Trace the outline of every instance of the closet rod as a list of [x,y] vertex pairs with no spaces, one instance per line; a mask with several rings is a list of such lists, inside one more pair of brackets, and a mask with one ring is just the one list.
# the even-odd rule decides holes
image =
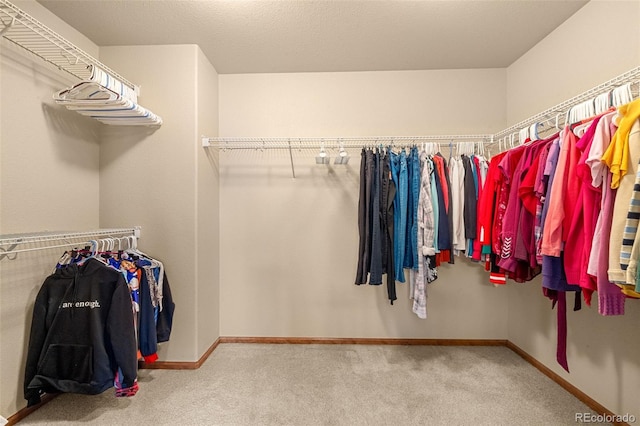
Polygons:
[[82,80],[88,80],[90,76],[90,65],[94,65],[116,78],[139,93],[139,87],[134,84],[70,42],[7,0],[0,0],[0,34],[9,41],[62,70]]
[[640,76],[640,66],[632,69],[571,98],[511,126],[493,135],[495,141],[515,133],[538,122],[554,119],[559,113],[563,117],[570,108],[584,102],[594,98],[600,94],[627,83],[636,83]]
[[384,136],[362,137],[270,137],[263,138],[253,137],[202,137],[202,147],[211,147],[230,150],[239,149],[259,150],[264,149],[311,149],[332,148],[361,148],[366,145],[398,145],[428,142],[460,143],[465,142],[491,142],[491,135],[483,134],[476,135],[445,135],[423,136]]
[[[103,237],[132,236],[136,238],[140,238],[141,232],[141,227],[137,226],[129,228],[120,228],[102,229],[91,231],[56,233],[30,234],[24,234],[8,235],[0,239],[0,259],[9,254],[25,251],[42,250],[77,244],[77,242],[69,242],[68,240],[84,238],[90,239]],[[57,241],[64,241],[67,240],[69,244],[37,247],[27,249],[13,250],[20,244],[28,244],[43,243]],[[5,248],[2,246],[10,246]]]

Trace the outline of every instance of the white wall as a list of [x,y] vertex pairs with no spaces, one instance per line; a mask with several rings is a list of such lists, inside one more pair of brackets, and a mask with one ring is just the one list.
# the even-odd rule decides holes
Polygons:
[[[196,192],[197,214],[196,246],[197,254],[197,294],[198,354],[203,354],[220,335],[219,328],[219,316],[220,238],[218,156],[214,149],[207,149],[197,146],[195,163],[197,170]],[[197,69],[198,83],[196,89],[196,94],[198,105],[197,136],[214,137],[218,135],[218,74],[199,48],[197,54]]]
[[[613,412],[621,414],[630,413],[640,419],[640,407],[637,396],[640,388],[640,340],[635,338],[640,320],[640,303],[632,300],[626,301],[626,315],[620,317],[603,317],[598,314],[596,305],[578,312],[569,311],[568,361],[571,373],[567,374],[558,365],[555,359],[556,331],[555,311],[550,311],[550,302],[541,295],[539,279],[530,284],[509,284],[509,339],[524,350]],[[508,115],[510,124],[525,118],[640,65],[640,2],[605,2],[593,0],[511,66],[507,69],[508,95]]]
[[[165,121],[158,130],[108,127],[103,130],[100,157],[101,186],[100,191],[100,223],[102,227],[141,225],[143,229],[142,247],[144,251],[164,262],[176,305],[171,341],[160,346],[159,355],[163,361],[196,361],[217,337],[217,276],[216,263],[208,260],[218,255],[216,206],[217,182],[213,167],[205,157],[198,135],[199,131],[216,131],[215,120],[217,114],[215,98],[215,69],[203,59],[196,45],[173,45],[165,46],[101,47],[101,59],[141,86],[140,105],[147,105]],[[212,92],[209,99],[199,92],[199,83]]]
[[[99,123],[58,106],[53,102],[52,94],[73,84],[75,80],[42,62],[25,56],[24,52],[2,39],[0,45],[0,234],[27,233],[40,233],[44,231],[91,230],[99,226]],[[34,300],[41,283],[50,274],[63,249],[53,249],[16,254],[9,257],[0,256],[0,415],[8,417],[26,404],[23,398],[23,376]],[[15,2],[46,25],[60,25],[61,21],[36,2]],[[97,47],[70,27],[61,24],[60,30],[67,37],[82,43],[89,50],[97,51]],[[21,249],[37,246],[32,244],[15,247]]]
[[534,114],[552,107],[601,83],[638,66],[638,57],[640,53],[640,2],[631,0],[613,1],[592,0],[519,59],[507,68],[507,119],[510,124],[514,124]]
[[[220,152],[221,294],[221,336],[400,337],[505,339],[507,327],[505,290],[491,287],[481,266],[460,260],[456,265],[442,265],[438,280],[431,285],[428,304],[429,320],[419,320],[411,311],[407,284],[398,284],[398,301],[390,307],[384,287],[354,286],[358,244],[357,221],[359,152],[354,151],[349,166],[314,165],[315,152],[295,151],[296,179],[292,179],[288,152]],[[415,135],[488,132],[505,126],[505,70],[488,70],[220,75],[220,136],[308,136]]]

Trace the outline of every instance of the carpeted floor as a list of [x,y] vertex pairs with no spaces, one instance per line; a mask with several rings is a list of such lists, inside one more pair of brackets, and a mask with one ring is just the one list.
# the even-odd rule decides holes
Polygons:
[[102,425],[440,425],[570,425],[575,424],[575,413],[593,413],[589,408],[511,351],[504,347],[375,346],[361,345],[297,345],[221,344],[199,370],[144,370],[139,373],[140,390],[134,398],[115,398],[112,389],[98,396],[64,394],[24,419],[19,425],[39,424],[60,425],[83,423]]

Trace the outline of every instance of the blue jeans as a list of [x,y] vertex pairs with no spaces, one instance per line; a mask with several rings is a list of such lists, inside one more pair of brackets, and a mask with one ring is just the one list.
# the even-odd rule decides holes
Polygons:
[[413,147],[408,158],[408,183],[409,187],[408,194],[407,219],[407,231],[405,251],[403,267],[413,269],[418,269],[417,232],[417,215],[420,186],[420,161],[417,147]]
[[408,175],[406,154],[403,150],[400,154],[391,153],[391,166],[393,182],[396,184],[397,190],[394,200],[394,243],[395,275],[397,281],[404,283],[405,281],[403,266],[405,247],[407,220],[407,207]]

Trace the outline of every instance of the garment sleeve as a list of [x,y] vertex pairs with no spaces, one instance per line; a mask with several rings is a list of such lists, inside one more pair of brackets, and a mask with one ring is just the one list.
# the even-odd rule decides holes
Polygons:
[[619,113],[622,117],[618,129],[612,137],[611,143],[603,155],[602,160],[609,167],[612,174],[612,179],[611,188],[614,189],[618,188],[621,180],[627,172],[629,164],[629,134],[634,124],[640,116],[640,98],[619,108]]
[[123,276],[119,274],[118,279],[114,290],[108,315],[106,329],[109,341],[112,347],[116,362],[123,375],[122,382],[122,388],[129,388],[134,386],[137,375],[137,353],[132,305],[129,289]]
[[163,275],[162,287],[163,297],[163,309],[158,314],[158,319],[156,327],[157,335],[157,342],[159,343],[169,341],[170,336],[172,329],[172,322],[175,309],[175,304],[173,300],[168,278],[167,278],[166,271]]
[[432,202],[432,198],[430,193],[431,183],[431,174],[433,171],[431,164],[427,160],[423,169],[424,183],[423,187],[424,189],[422,201],[422,214],[420,218],[421,223],[419,224],[423,229],[424,235],[423,237],[421,254],[424,256],[434,255],[435,253],[434,243],[435,223],[434,210]]
[[157,359],[157,345],[156,326],[154,312],[154,308],[151,299],[150,284],[146,273],[142,273],[140,283],[140,308],[138,326],[139,330],[139,349],[146,362],[155,362]]
[[24,380],[24,397],[28,402],[28,406],[37,405],[40,401],[41,389],[29,388],[29,385],[37,373],[37,366],[47,333],[46,320],[47,313],[48,287],[46,279],[36,298],[34,308],[31,325]]
[[640,234],[638,230],[640,215],[640,166],[639,164],[634,186],[624,229],[620,258],[621,269],[626,271],[626,284],[635,286],[638,257],[640,253]]
[[563,201],[567,168],[566,166],[570,142],[569,142],[567,134],[569,130],[565,129],[562,134],[561,138],[562,142],[556,170],[552,184],[548,191],[550,195],[548,211],[546,219],[544,223],[541,247],[541,254],[549,256],[560,257],[562,246],[563,224],[565,216]]
[[536,177],[538,176],[539,158],[540,153],[538,153],[538,157],[535,158],[530,167],[525,173],[524,179],[518,189],[518,194],[526,210],[533,215],[535,215],[536,207],[538,199],[535,193],[535,189]]

